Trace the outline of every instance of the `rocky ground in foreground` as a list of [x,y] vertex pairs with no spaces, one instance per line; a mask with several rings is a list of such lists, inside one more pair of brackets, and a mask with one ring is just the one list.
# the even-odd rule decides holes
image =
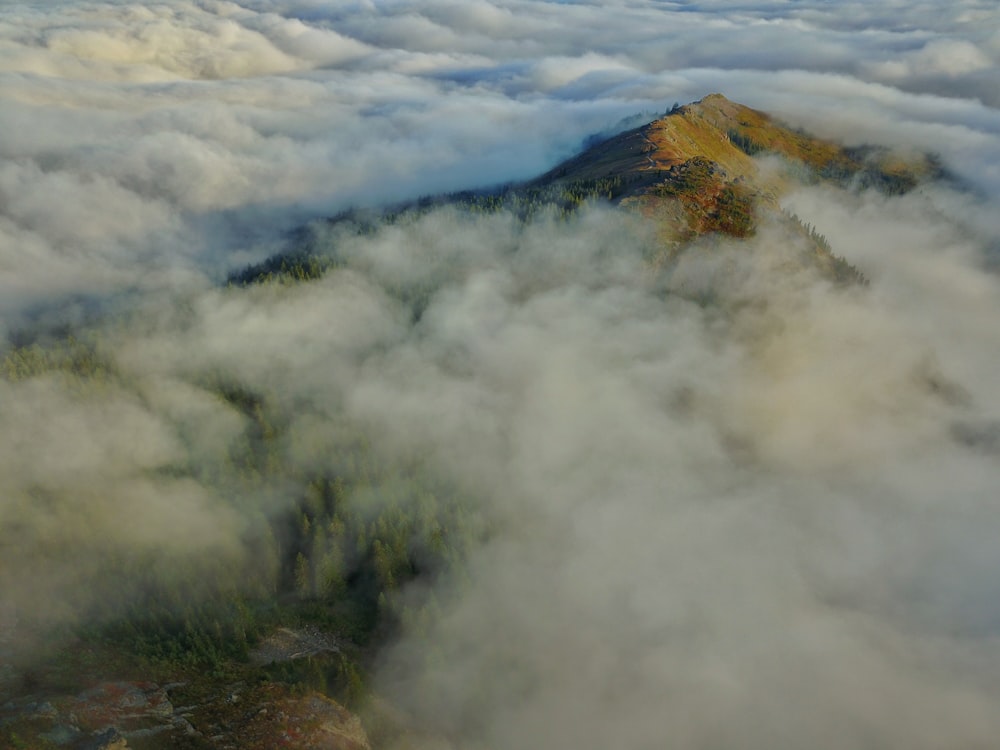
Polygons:
[[371,747],[359,718],[338,703],[312,690],[300,695],[286,685],[278,683],[254,686],[230,685],[207,703],[180,706],[184,685],[161,685],[150,682],[104,682],[75,695],[41,698],[30,696],[0,705],[0,736],[13,748],[65,748],[69,750],[109,750],[123,748],[217,748],[221,750],[269,750],[275,748],[342,750],[365,750]]
[[46,684],[53,676],[18,674],[7,656],[0,686],[0,747],[29,750],[158,750],[162,748],[186,748],[190,750],[271,750],[279,748],[338,750],[368,750],[371,746],[358,716],[317,690],[268,678],[266,668],[330,657],[338,648],[333,637],[313,629],[296,630],[283,627],[260,643],[251,656],[251,663],[220,679],[217,675],[193,675],[191,679],[172,682],[124,679],[94,681],[89,687],[73,692],[61,692]]

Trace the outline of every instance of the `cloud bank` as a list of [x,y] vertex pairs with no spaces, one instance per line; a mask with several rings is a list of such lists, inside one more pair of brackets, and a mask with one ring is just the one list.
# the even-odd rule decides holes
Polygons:
[[[438,741],[465,747],[891,747],[990,746],[997,734],[1000,615],[996,585],[1000,427],[997,348],[1000,167],[999,36],[989,27],[992,3],[761,3],[323,2],[205,2],[5,4],[0,17],[0,326],[9,343],[82,324],[95,338],[96,375],[84,384],[57,374],[0,383],[0,591],[44,623],[68,622],[102,603],[109,560],[238,559],[261,517],[286,509],[292,494],[278,484],[253,487],[215,471],[238,446],[249,419],[205,386],[226,379],[267,395],[289,422],[282,458],[292,468],[323,461],[346,423],[364,431],[388,458],[419,453],[478,502],[498,532],[471,556],[465,576],[426,593],[441,615],[429,629],[407,631],[382,661],[377,684]],[[475,221],[444,211],[364,237],[329,236],[345,266],[302,288],[219,289],[225,272],[280,248],[289,229],[341,209],[532,177],[630,114],[659,111],[715,90],[832,138],[935,151],[954,180],[898,199],[805,187],[786,202],[873,280],[869,290],[837,291],[782,264],[787,237],[764,230],[753,245],[693,254],[662,277],[645,267],[651,231],[637,220],[596,208],[567,224],[543,221],[525,229],[504,215]],[[714,289],[717,305],[695,304],[690,289]],[[416,317],[400,292],[419,294],[426,304]]]
[[670,8],[643,2],[595,4],[483,2],[299,3],[172,2],[148,8],[134,3],[84,2],[5,6],[0,24],[3,228],[3,308],[6,316],[68,296],[162,286],[205,273],[216,279],[223,269],[266,254],[280,230],[351,205],[382,203],[422,194],[531,177],[572,153],[585,137],[640,111],[656,112],[716,90],[834,137],[913,146],[940,152],[963,177],[995,194],[998,186],[996,73],[1000,42],[983,21],[991,11],[988,3],[912,4],[905,10],[882,2],[857,5],[686,4]]

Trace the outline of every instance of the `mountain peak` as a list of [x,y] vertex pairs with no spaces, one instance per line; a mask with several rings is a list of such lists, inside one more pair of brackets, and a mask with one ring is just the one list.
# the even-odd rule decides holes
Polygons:
[[693,104],[700,104],[708,102],[717,101],[729,102],[730,100],[723,94],[718,92],[714,92],[707,95],[700,100],[699,100]]
[[708,159],[720,167],[732,178],[747,177],[756,174],[757,169],[749,155],[730,139],[729,131],[739,126],[746,113],[754,113],[756,117],[748,118],[756,123],[764,115],[734,103],[721,94],[710,94],[697,102],[680,107],[645,125],[621,133],[595,145],[542,176],[537,182],[545,183],[557,180],[599,179],[611,176],[628,177],[634,184],[636,194],[665,177],[659,173],[698,157]]
[[[693,103],[679,107],[645,125],[623,132],[595,145],[537,179],[534,186],[616,178],[626,187],[614,199],[620,204],[634,207],[659,222],[666,242],[682,242],[713,231],[744,238],[754,232],[759,213],[779,211],[778,198],[789,186],[792,174],[814,180],[854,181],[901,193],[934,169],[929,161],[905,163],[878,149],[849,149],[832,142],[809,135],[759,111],[733,101],[720,93],[712,93]],[[762,175],[757,155],[775,155],[786,165],[786,170],[768,170]]]
[[[779,198],[796,183],[826,181],[857,187],[874,187],[888,193],[904,192],[938,170],[930,157],[905,160],[879,148],[846,148],[785,125],[773,117],[714,93],[684,106],[678,106],[657,119],[601,141],[529,183],[420,199],[390,212],[393,216],[449,203],[477,213],[510,210],[524,221],[547,207],[569,213],[588,200],[599,199],[640,214],[652,221],[662,245],[650,259],[658,266],[676,258],[694,240],[710,234],[746,238],[754,235],[762,223],[783,228],[797,249],[795,263],[814,266],[834,281],[858,281],[861,274],[833,254],[824,238],[780,207]],[[245,283],[285,276],[300,279],[320,276],[333,261],[311,255],[307,245],[293,253],[280,254],[232,275],[230,281]],[[350,210],[329,220],[370,228],[381,219]],[[757,155],[770,155],[770,165],[764,166]]]

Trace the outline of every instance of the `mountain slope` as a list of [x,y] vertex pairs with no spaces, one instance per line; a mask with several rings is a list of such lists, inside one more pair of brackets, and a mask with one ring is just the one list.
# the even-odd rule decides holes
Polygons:
[[730,142],[725,132],[722,112],[717,110],[716,103],[734,104],[718,93],[693,104],[677,108],[665,116],[640,127],[617,135],[558,166],[535,181],[541,184],[557,180],[594,179],[613,174],[635,176],[635,193],[664,178],[663,172],[697,157],[703,157],[717,164],[734,178],[752,176],[756,171],[751,158]]
[[[774,216],[780,212],[778,199],[796,180],[829,180],[902,193],[936,172],[936,166],[929,157],[921,156],[905,160],[877,148],[849,149],[809,135],[785,125],[766,114],[731,101],[721,94],[712,94],[697,102],[678,108],[648,124],[613,137],[551,170],[532,184],[547,185],[618,177],[627,186],[616,202],[635,208],[658,222],[663,240],[673,246],[713,232],[744,238],[753,234],[762,213]],[[753,156],[772,155],[779,161],[765,171]]]
[[[833,281],[850,283],[864,280],[856,270],[834,254],[826,240],[780,208],[779,198],[796,184],[823,181],[854,188],[872,188],[891,193],[903,193],[939,171],[934,159],[921,155],[903,158],[886,150],[869,147],[849,149],[785,125],[769,115],[734,102],[719,94],[711,94],[699,101],[680,107],[645,125],[621,133],[592,146],[539,177],[524,184],[426,198],[385,213],[349,211],[330,220],[330,224],[348,223],[366,232],[411,213],[449,204],[473,213],[512,212],[525,221],[540,213],[570,214],[587,201],[604,201],[642,214],[655,224],[660,247],[650,257],[655,266],[667,265],[697,239],[719,237],[751,238],[763,224],[778,225],[788,239],[788,264],[814,267]],[[322,274],[337,258],[315,250],[307,232],[298,237],[293,250],[232,274],[230,282],[246,284],[269,279],[309,279]]]
[[759,188],[769,188],[777,195],[788,181],[772,175],[762,181],[761,169],[752,156],[772,154],[785,160],[793,175],[812,179],[857,180],[861,186],[874,186],[890,192],[903,192],[914,187],[919,181],[935,174],[937,167],[932,158],[922,155],[904,159],[885,150],[870,147],[850,149],[810,135],[786,125],[767,114],[729,100],[721,94],[711,94],[699,101],[674,109],[664,116],[638,128],[624,132],[596,145],[558,166],[533,182],[537,185],[563,181],[600,179],[613,175],[624,177],[632,186],[628,195],[647,193],[653,185],[678,181],[679,167],[694,160],[705,160],[715,166],[715,171],[730,181],[755,181]]

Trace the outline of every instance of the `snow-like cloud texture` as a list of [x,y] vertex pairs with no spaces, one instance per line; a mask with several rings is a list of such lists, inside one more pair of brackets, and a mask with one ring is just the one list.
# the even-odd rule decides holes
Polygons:
[[[206,476],[244,431],[246,418],[204,390],[207,373],[273,395],[291,415],[288,464],[313,462],[344,423],[363,426],[387,455],[421,453],[478,499],[501,533],[472,555],[465,577],[429,594],[441,616],[431,628],[405,634],[385,657],[376,684],[436,739],[463,747],[891,748],[990,747],[1000,733],[1000,559],[995,541],[1000,528],[1000,279],[1000,30],[993,0],[902,2],[549,2],[496,0],[51,2],[0,7],[0,333],[13,344],[35,324],[52,331],[95,319],[111,370],[83,389],[55,374],[0,384],[0,574],[7,597],[57,623],[88,607],[92,551],[195,560],[199,551],[236,556],[253,522]],[[656,113],[715,91],[832,139],[936,152],[951,179],[898,198],[804,186],[785,203],[872,280],[868,289],[838,290],[781,262],[785,236],[768,228],[746,246],[691,254],[661,279],[644,265],[652,234],[638,219],[595,207],[565,225],[543,221],[524,230],[504,216],[473,220],[444,211],[341,243],[345,266],[302,288],[222,289],[226,272],[276,251],[293,228],[340,210],[533,177],[634,113]],[[416,321],[392,295],[412,284],[427,305]],[[273,486],[252,499],[255,514],[288,503]],[[719,305],[703,308],[676,291],[711,286]]]
[[640,111],[656,112],[715,90],[840,138],[912,145],[941,152],[965,178],[994,192],[1000,183],[996,145],[1000,38],[989,2],[832,4],[652,3],[450,2],[204,2],[148,4],[119,2],[7,3],[0,14],[0,125],[2,221],[0,228],[0,303],[6,316],[76,294],[95,294],[174,283],[193,274],[210,274],[264,254],[277,231],[340,208],[533,176],[574,151],[584,138]]

